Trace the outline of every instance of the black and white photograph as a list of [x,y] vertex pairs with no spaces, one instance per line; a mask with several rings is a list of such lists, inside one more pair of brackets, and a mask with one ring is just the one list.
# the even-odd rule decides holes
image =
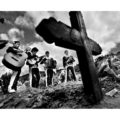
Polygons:
[[77,11],[0,11],[0,108],[3,109],[91,109],[113,109],[120,108],[120,33],[120,11],[82,11]]

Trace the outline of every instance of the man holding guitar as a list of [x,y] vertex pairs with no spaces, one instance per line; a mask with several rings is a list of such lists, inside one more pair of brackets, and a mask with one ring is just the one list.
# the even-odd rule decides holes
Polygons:
[[[2,60],[3,63],[7,68],[12,69],[13,73],[11,77],[10,82],[8,88],[8,92],[11,93],[15,92],[17,89],[17,84],[21,71],[22,66],[16,67],[15,65],[14,67],[14,62],[15,61],[14,57],[15,56],[22,56],[22,54],[21,54],[23,51],[19,49],[20,45],[20,41],[14,41],[13,46],[8,48],[4,57],[3,62]],[[13,57],[12,57],[9,55],[13,55]],[[9,59],[7,58],[11,57],[11,59]],[[13,62],[12,60],[13,60],[14,60]],[[17,59],[16,60],[17,62]]]

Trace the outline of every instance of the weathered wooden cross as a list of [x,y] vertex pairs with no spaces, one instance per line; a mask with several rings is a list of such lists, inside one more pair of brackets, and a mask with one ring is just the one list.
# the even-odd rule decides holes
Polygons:
[[62,47],[71,49],[76,50],[79,62],[79,65],[81,73],[85,93],[89,101],[93,103],[98,103],[103,97],[99,82],[97,75],[95,66],[92,55],[96,55],[100,54],[102,50],[100,46],[94,41],[90,39],[87,35],[87,34],[83,18],[81,12],[80,12],[73,11],[69,12],[70,17],[71,27],[70,27],[63,23],[59,21],[59,22],[54,18],[44,19],[36,28],[36,32],[44,38],[48,43],[53,43],[54,41],[56,45]]

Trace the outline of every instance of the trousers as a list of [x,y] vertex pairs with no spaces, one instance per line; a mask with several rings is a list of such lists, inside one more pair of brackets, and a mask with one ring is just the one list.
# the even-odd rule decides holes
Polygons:
[[66,71],[65,82],[69,80],[70,78],[70,71],[72,75],[72,79],[75,81],[76,81],[76,77],[75,72],[73,66],[68,66],[67,68],[66,66]]
[[13,73],[11,77],[10,82],[8,87],[9,89],[13,89],[17,90],[17,82],[18,82],[21,71],[21,70],[17,71],[13,71]]
[[52,84],[53,80],[53,72],[54,74],[53,69],[49,68],[46,70],[46,78],[47,82],[46,80],[46,86],[52,85],[53,83]]
[[32,81],[31,84],[32,82],[32,87],[38,88],[39,86],[40,76],[39,69],[37,68],[32,68],[31,72],[32,70]]

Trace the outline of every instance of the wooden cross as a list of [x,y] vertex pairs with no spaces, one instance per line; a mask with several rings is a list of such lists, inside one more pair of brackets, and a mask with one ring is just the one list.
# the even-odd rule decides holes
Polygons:
[[81,12],[75,11],[73,12],[69,12],[71,24],[71,27],[59,21],[55,21],[57,20],[54,18],[44,19],[36,28],[36,32],[44,38],[48,43],[53,43],[54,41],[56,45],[62,47],[71,49],[76,50],[78,58],[79,64],[80,69],[83,83],[84,87],[84,90],[88,100],[93,103],[98,103],[103,97],[99,82],[97,75],[95,66],[92,55],[96,55],[100,54],[102,50],[100,46],[94,41],[87,36],[87,34],[83,18]]

